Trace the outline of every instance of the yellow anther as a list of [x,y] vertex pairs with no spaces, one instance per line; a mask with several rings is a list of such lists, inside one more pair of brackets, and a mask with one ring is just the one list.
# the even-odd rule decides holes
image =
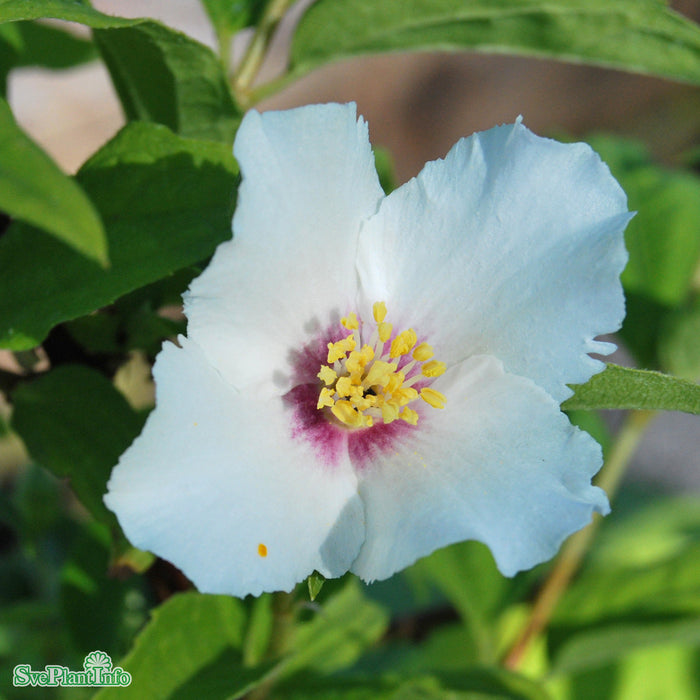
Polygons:
[[381,322],[378,326],[378,335],[381,342],[384,343],[388,341],[391,335],[393,328],[392,324],[385,322]]
[[344,376],[339,378],[336,384],[336,391],[339,397],[347,397],[351,395],[352,385],[352,379],[348,376]]
[[412,358],[420,362],[423,362],[430,359],[434,355],[433,348],[427,343],[423,342],[417,346],[414,350],[412,354]]
[[339,400],[332,406],[331,411],[336,418],[343,423],[352,427],[361,427],[365,422],[365,418],[362,414],[355,410],[351,403],[346,400]]
[[[376,326],[374,347],[366,344],[359,349],[361,321],[354,311],[341,319],[341,326],[351,333],[335,342],[328,343],[327,365],[321,366],[317,376],[321,383],[317,404],[318,409],[330,408],[332,415],[342,424],[353,429],[370,427],[378,417],[387,425],[399,419],[411,425],[417,425],[419,412],[408,408],[408,404],[420,397],[434,408],[445,408],[446,396],[426,386],[419,392],[411,386],[423,378],[433,379],[446,371],[446,364],[433,359],[433,348],[426,342],[417,345],[417,334],[412,328],[396,334],[390,344],[388,356],[394,361],[387,362],[383,345],[392,338],[393,326],[385,321],[387,310],[384,301],[373,304],[373,313]],[[398,364],[403,364],[402,371],[398,370]],[[397,359],[406,356],[406,361]]]
[[348,316],[341,319],[341,323],[346,329],[353,330],[358,330],[359,326],[358,320],[355,312],[350,312]]
[[409,352],[417,342],[417,335],[413,329],[409,329],[398,334],[391,343],[390,354],[390,358],[396,358]]
[[389,402],[384,404],[381,408],[383,422],[387,424],[391,423],[399,417],[399,407],[392,402]]
[[424,387],[420,393],[420,397],[432,407],[441,409],[445,407],[446,397],[441,393],[429,387]]
[[375,302],[373,306],[373,313],[374,319],[377,324],[381,324],[384,320],[387,314],[387,310],[385,302]]
[[399,415],[399,418],[412,425],[417,425],[418,419],[418,413],[414,410],[413,410],[405,406]]
[[439,361],[433,360],[423,365],[422,370],[423,376],[431,378],[441,376],[446,370],[446,363]]
[[323,365],[317,376],[320,379],[328,386],[332,385],[336,381],[337,377],[337,373],[330,367],[326,365]]
[[378,385],[384,387],[390,380],[391,375],[396,369],[396,363],[389,363],[377,360],[372,365],[363,382],[363,385],[368,388]]
[[374,358],[374,350],[368,345],[364,345],[360,351],[355,350],[351,352],[346,362],[346,369],[352,374],[361,373],[369,362]]
[[340,359],[345,359],[347,353],[355,349],[356,343],[354,336],[352,334],[341,340],[334,343],[328,343],[328,353],[327,362],[331,364]]
[[385,394],[392,394],[397,391],[403,382],[405,378],[404,374],[401,372],[395,372],[389,377],[389,381],[387,383],[384,387]]
[[321,409],[325,406],[333,406],[335,402],[333,398],[333,391],[325,387],[320,392],[317,404],[317,409]]
[[393,393],[392,399],[397,401],[400,406],[404,406],[414,400],[418,397],[418,391],[410,387],[402,387]]

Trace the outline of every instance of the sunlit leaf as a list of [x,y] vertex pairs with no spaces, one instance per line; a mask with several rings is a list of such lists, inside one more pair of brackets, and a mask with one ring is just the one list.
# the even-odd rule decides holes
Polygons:
[[0,209],[14,218],[42,228],[83,255],[106,266],[108,260],[108,249],[102,222],[92,203],[77,183],[62,172],[46,153],[30,140],[16,124],[7,103],[0,97]]
[[567,410],[586,409],[634,409],[679,411],[700,414],[700,385],[686,380],[652,371],[627,368],[609,364],[603,372],[594,375],[586,384],[575,386],[575,394],[561,405]]
[[0,346],[21,350],[40,344],[53,325],[86,314],[115,301],[118,297],[211,256],[217,244],[231,236],[231,220],[235,199],[237,169],[229,148],[223,144],[180,138],[161,125],[143,123],[130,124],[85,164],[78,175],[78,180],[97,207],[105,224],[111,255],[111,267],[104,271],[38,230],[15,224],[0,238],[0,269],[13,271],[10,277],[0,277]]
[[370,53],[405,51],[453,51],[468,50],[552,58],[589,63],[700,83],[700,28],[656,0],[560,0],[554,3],[543,0],[471,0],[408,0],[398,3],[394,0],[318,0],[303,16],[293,39],[291,56],[292,74],[298,75],[329,62]]

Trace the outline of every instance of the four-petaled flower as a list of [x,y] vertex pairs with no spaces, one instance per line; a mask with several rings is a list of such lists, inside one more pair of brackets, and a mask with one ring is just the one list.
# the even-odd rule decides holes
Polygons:
[[419,175],[386,197],[380,187],[365,123],[351,105],[313,105],[284,112],[247,113],[233,147],[243,175],[231,240],[223,244],[184,298],[189,337],[165,345],[154,367],[158,403],[141,434],[114,469],[105,499],[132,542],[178,565],[202,591],[239,595],[291,588],[315,569],[329,578],[351,571],[367,581],[385,578],[439,547],[470,538],[488,544],[501,571],[508,576],[553,556],[563,539],[609,508],[605,494],[589,482],[602,463],[598,443],[569,423],[558,404],[572,394],[567,385],[586,382],[603,365],[587,353],[608,353],[615,347],[594,338],[619,328],[625,309],[619,277],[626,260],[622,233],[630,217],[624,193],[595,153],[585,144],[566,145],[535,136],[518,121],[460,140],[443,160],[428,163]]

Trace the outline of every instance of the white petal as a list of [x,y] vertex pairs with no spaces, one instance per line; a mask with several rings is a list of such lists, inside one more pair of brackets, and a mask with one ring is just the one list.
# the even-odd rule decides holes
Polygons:
[[595,336],[617,330],[624,315],[624,300],[619,276],[627,260],[622,233],[629,219],[625,194],[597,155],[586,144],[564,144],[538,137],[518,123],[476,134],[457,143],[444,160],[428,163],[417,178],[405,184],[383,201],[379,213],[368,222],[361,232],[358,267],[365,308],[377,299],[391,300],[402,309],[404,324],[410,324],[435,347],[436,355],[449,364],[478,353],[499,356],[509,371],[530,378],[561,402],[573,393],[565,384],[584,382],[603,365],[586,354],[590,352],[609,353],[614,346],[594,341]]
[[298,349],[316,332],[354,308],[356,293],[355,255],[360,222],[376,211],[383,194],[377,176],[365,121],[357,119],[355,104],[310,106],[282,112],[248,112],[239,128],[234,148],[243,176],[233,223],[234,240],[221,244],[207,270],[193,282],[184,302],[189,321],[188,335],[202,347],[210,361],[238,388],[261,382],[267,385],[275,368],[278,394],[290,386],[282,376],[288,368],[289,349]]
[[[127,537],[136,546],[156,553],[178,566],[203,592],[226,593],[240,596],[274,590],[289,590],[315,569],[328,577],[343,574],[357,555],[364,537],[363,508],[356,492],[356,478],[345,457],[332,466],[319,463],[309,445],[292,440],[290,422],[281,399],[260,400],[232,390],[206,361],[197,345],[183,338],[182,350],[170,344],[160,353],[154,370],[159,400],[142,433],[114,469],[104,501],[116,514]],[[259,555],[258,545],[266,546],[267,556]]]
[[366,580],[383,579],[442,546],[468,539],[479,540],[490,547],[500,571],[508,576],[553,557],[564,538],[588,523],[594,510],[608,512],[606,495],[589,481],[601,464],[600,447],[591,437],[571,425],[552,398],[528,379],[504,373],[501,363],[489,356],[474,357],[451,369],[431,386],[447,395],[446,408],[425,411],[416,428],[366,468],[361,477],[360,493],[366,508],[366,541],[351,570]]

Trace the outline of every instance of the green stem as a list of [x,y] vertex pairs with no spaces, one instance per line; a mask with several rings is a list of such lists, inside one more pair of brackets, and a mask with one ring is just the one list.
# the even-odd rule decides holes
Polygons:
[[[555,609],[586,554],[602,520],[599,515],[587,527],[571,536],[562,548],[553,567],[538,594],[523,629],[504,659],[503,664],[506,668],[515,669],[519,666],[531,644],[547,626]],[[656,415],[654,411],[635,411],[628,415],[611,450],[610,455],[596,482],[612,499],[618,488],[631,459],[652,418]]]
[[270,0],[241,61],[234,74],[232,87],[237,100],[242,107],[247,108],[250,103],[249,95],[252,84],[263,62],[272,37],[278,25],[292,1],[293,0]]

